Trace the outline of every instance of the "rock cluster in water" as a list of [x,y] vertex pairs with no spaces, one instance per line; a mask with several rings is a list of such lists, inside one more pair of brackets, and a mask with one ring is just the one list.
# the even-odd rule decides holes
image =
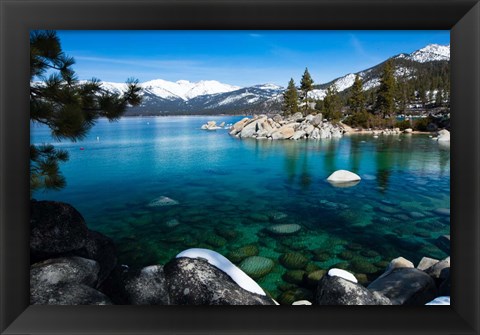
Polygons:
[[202,125],[201,128],[201,129],[206,130],[213,130],[224,129],[225,125],[225,122],[221,122],[218,126],[216,123],[216,121],[208,121],[207,123]]
[[308,115],[304,117],[301,113],[296,113],[289,117],[285,118],[277,114],[271,118],[265,115],[254,116],[253,118],[244,118],[233,125],[230,129],[230,135],[242,138],[255,138],[259,140],[263,139],[278,140],[293,139],[291,140],[308,139],[318,139],[339,138],[343,136],[344,131],[343,127],[324,121],[321,113],[314,115]]
[[[285,247],[278,258],[262,255],[257,245],[250,244],[233,250],[225,257],[209,249],[188,249],[164,265],[155,264],[136,271],[124,266],[118,266],[114,244],[108,237],[88,229],[80,213],[68,204],[48,201],[31,201],[31,238],[30,299],[32,304],[75,305],[88,304],[103,305],[110,304],[165,305],[191,304],[196,305],[272,305],[277,303],[254,282],[283,266],[287,271],[281,276],[284,281],[278,301],[282,304],[309,305],[418,305],[448,303],[450,294],[450,257],[440,260],[424,257],[415,268],[413,263],[402,257],[386,262],[371,263],[362,261],[353,255],[362,247],[354,243],[349,243],[337,257],[350,260],[350,266],[346,266],[341,262],[324,269],[310,261],[301,250],[292,248],[302,243],[302,238],[295,235],[301,228],[297,224],[272,224],[264,233],[265,238],[272,234],[281,238]],[[320,249],[317,254],[314,249],[314,258],[324,262],[334,255],[326,249]],[[449,235],[438,238],[438,244],[449,250]],[[362,256],[375,257],[379,255],[373,251],[361,250]],[[280,213],[272,213],[272,219],[285,216]],[[199,250],[203,253],[192,258],[192,251]],[[230,236],[223,231],[224,239]]]

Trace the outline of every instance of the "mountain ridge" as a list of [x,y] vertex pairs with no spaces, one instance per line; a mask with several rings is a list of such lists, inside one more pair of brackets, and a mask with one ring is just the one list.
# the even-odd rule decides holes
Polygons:
[[[161,79],[155,79],[139,84],[144,89],[142,105],[131,107],[127,110],[127,115],[209,114],[230,114],[253,113],[260,111],[278,112],[281,106],[282,94],[285,88],[275,84],[267,83],[244,87],[224,83],[214,80],[203,80],[196,82],[191,82],[187,80],[180,80],[172,82]],[[395,77],[411,78],[422,69],[428,67],[428,64],[450,62],[450,45],[430,44],[410,53],[403,53],[390,57],[395,63]],[[364,83],[364,91],[375,88],[380,84],[379,75],[384,61],[370,68],[354,73],[350,73],[326,83],[315,85],[313,90],[309,93],[309,97],[321,101],[325,96],[328,87],[335,84],[338,92],[345,92],[352,86],[356,75],[360,76]],[[101,84],[107,91],[119,92],[125,84],[109,82],[105,82]]]

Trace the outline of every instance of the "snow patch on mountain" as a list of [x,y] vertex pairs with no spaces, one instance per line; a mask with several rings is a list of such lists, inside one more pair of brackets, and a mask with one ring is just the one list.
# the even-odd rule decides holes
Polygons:
[[396,56],[395,58],[403,58],[421,63],[424,63],[434,61],[450,61],[450,45],[446,45],[430,44],[423,48],[413,52],[410,54],[401,54]]
[[368,90],[372,88],[378,87],[380,84],[380,79],[378,78],[374,78],[370,80],[363,84],[363,90]]
[[314,89],[308,93],[309,98],[318,100],[322,100],[325,98],[327,90],[321,89]]
[[333,83],[337,86],[336,87],[338,92],[344,91],[346,89],[352,86],[354,82],[356,75],[352,73],[350,73],[345,76],[340,78]]

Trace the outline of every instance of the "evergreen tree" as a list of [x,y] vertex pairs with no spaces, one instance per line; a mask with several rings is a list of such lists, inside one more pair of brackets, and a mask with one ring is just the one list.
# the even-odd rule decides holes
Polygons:
[[298,95],[293,78],[289,81],[286,91],[283,94],[283,103],[282,110],[285,117],[295,114],[299,110],[298,105]]
[[405,75],[397,81],[396,95],[396,99],[398,102],[398,108],[399,112],[404,113],[406,113],[409,99],[410,97],[409,86],[408,81]]
[[301,84],[300,88],[303,93],[303,98],[305,105],[305,114],[306,114],[308,107],[308,92],[310,92],[313,88],[313,84],[314,82],[310,75],[307,67],[301,79],[300,85]]
[[323,112],[324,118],[329,120],[336,121],[340,120],[341,116],[341,109],[342,105],[335,83],[327,88],[326,95],[323,102],[324,107]]
[[357,75],[356,76],[353,85],[351,89],[351,95],[349,99],[348,100],[348,105],[352,113],[360,113],[365,111],[366,96],[363,90],[363,82],[361,78]]
[[391,116],[395,111],[395,100],[394,100],[396,84],[394,74],[394,70],[393,63],[390,58],[384,65],[380,80],[380,86],[377,92],[376,110],[381,113],[384,118]]
[[[52,137],[59,140],[66,139],[73,141],[81,140],[85,137],[98,118],[105,117],[112,121],[121,117],[128,105],[136,105],[141,103],[139,82],[130,78],[127,82],[126,90],[120,94],[110,93],[101,88],[101,82],[97,79],[85,82],[79,82],[72,67],[74,59],[65,55],[62,50],[60,41],[55,31],[31,31],[30,39],[30,119],[35,122],[47,125],[51,130]],[[50,145],[36,146],[31,144],[30,151],[30,171],[31,191],[42,189],[60,189],[65,186],[65,179],[61,174],[58,163],[68,161],[68,153],[63,150],[57,149]]]

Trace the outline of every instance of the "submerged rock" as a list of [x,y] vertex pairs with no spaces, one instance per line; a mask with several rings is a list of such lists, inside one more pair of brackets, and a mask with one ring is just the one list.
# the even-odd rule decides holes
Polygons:
[[269,273],[270,273],[273,268],[275,264],[271,259],[265,257],[257,256],[252,256],[243,260],[239,266],[239,268],[243,271],[248,275],[254,279],[258,279],[263,277]]
[[278,225],[273,225],[267,228],[267,231],[275,235],[287,235],[296,233],[301,230],[301,226],[297,224],[276,224]]
[[288,271],[282,275],[282,279],[286,282],[297,285],[301,285],[303,283],[304,277],[307,273],[303,270],[291,270],[289,271]]
[[171,219],[165,222],[165,226],[169,228],[173,228],[181,224],[180,223],[177,219]]
[[253,256],[257,256],[259,254],[259,250],[257,246],[252,244],[251,245],[247,245],[231,251],[227,254],[227,258],[231,261],[235,263],[238,263],[244,260],[245,258]]
[[160,207],[178,205],[179,203],[179,202],[175,200],[165,196],[161,196],[151,201],[147,206],[150,207]]
[[293,270],[298,269],[304,269],[308,263],[308,259],[306,257],[299,253],[295,252],[290,252],[292,253],[287,253],[280,256],[279,260],[280,262],[285,268]]
[[450,253],[450,235],[442,235],[435,240],[435,243],[440,249],[448,254]]

